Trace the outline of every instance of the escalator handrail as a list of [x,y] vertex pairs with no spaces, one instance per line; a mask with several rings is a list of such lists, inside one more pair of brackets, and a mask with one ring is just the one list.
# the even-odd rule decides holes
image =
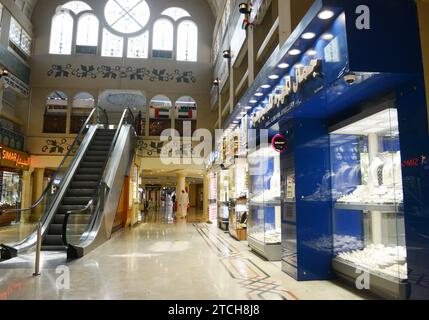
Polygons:
[[[126,108],[123,113],[111,145],[107,158],[107,162],[104,169],[101,180],[97,188],[97,195],[98,199],[91,199],[86,208],[82,209],[84,212],[89,210],[87,209],[91,209],[91,221],[88,225],[87,231],[82,234],[83,238],[85,234],[89,235],[94,226],[99,215],[103,213],[104,209],[104,203],[106,199],[107,194],[110,190],[105,180],[106,175],[110,160],[116,146],[116,144],[122,129],[125,124],[127,117],[129,117],[127,124],[131,124],[134,129],[135,127],[135,118],[130,108]],[[63,232],[62,237],[65,246],[69,245],[67,238],[68,219],[66,218],[63,225],[62,232]],[[87,240],[82,238],[81,242]]]
[[[77,135],[73,143],[68,150],[61,163],[53,175],[51,179],[40,198],[29,208],[0,210],[0,215],[4,214],[17,213],[22,212],[31,211],[38,207],[46,197],[51,190],[52,190],[52,186],[56,180],[60,171],[62,170],[64,165],[66,161],[70,156],[78,142],[79,139],[83,134],[85,130],[90,123],[93,117],[97,111],[102,113],[105,118],[104,126],[108,127],[109,123],[108,116],[105,110],[99,107],[95,107],[91,112],[89,116]],[[99,114],[97,114],[97,122],[99,122]]]
[[62,234],[63,244],[67,246],[68,245],[67,236],[67,228],[70,215],[75,214],[82,214],[86,212],[92,212],[94,209],[95,203],[95,199],[91,199],[86,206],[82,209],[78,210],[74,210],[68,211],[65,215],[63,222],[62,230]]

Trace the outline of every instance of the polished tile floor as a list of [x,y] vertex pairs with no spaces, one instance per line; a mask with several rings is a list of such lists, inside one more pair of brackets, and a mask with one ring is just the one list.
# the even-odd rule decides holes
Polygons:
[[[39,300],[60,299],[121,299],[189,300],[224,299],[285,299],[289,300],[306,299],[327,299],[350,300],[371,298],[359,292],[352,292],[349,287],[333,282],[314,282],[298,283],[282,272],[280,264],[265,261],[251,252],[245,243],[239,243],[212,225],[207,224],[181,221],[174,224],[171,215],[152,213],[144,217],[143,223],[136,227],[119,232],[108,242],[87,256],[79,260],[67,263],[63,254],[53,253],[43,253],[42,274],[38,277],[32,277],[34,255],[28,255],[0,263],[0,300],[11,299],[35,299]],[[199,221],[198,215],[191,215],[189,221]],[[71,275],[68,288],[67,274]]]

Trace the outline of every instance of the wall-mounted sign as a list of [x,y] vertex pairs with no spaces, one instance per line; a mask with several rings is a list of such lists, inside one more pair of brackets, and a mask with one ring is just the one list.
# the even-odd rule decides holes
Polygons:
[[0,147],[0,157],[1,155],[0,164],[1,166],[25,170],[29,170],[30,164],[30,158],[28,154],[10,149],[5,147]]
[[287,149],[287,142],[286,138],[282,135],[280,134],[278,134],[274,136],[272,140],[272,146],[275,151],[279,153],[284,153]]

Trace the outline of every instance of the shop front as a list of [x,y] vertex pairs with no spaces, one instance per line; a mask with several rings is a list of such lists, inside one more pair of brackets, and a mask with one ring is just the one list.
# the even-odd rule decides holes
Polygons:
[[[17,209],[21,209],[22,198],[22,194],[23,172],[29,170],[30,162],[30,158],[28,154],[0,146],[0,210]],[[20,215],[15,213],[4,213],[0,215],[0,227],[9,225],[13,223],[19,223],[21,219]]]
[[359,289],[367,289],[379,296],[392,299],[429,298],[429,223],[427,191],[429,187],[429,141],[426,104],[415,1],[354,1],[318,0],[283,47],[274,52],[249,91],[239,103],[245,108],[252,105],[250,126],[258,132],[255,151],[251,151],[248,158],[250,183],[249,244],[254,250],[271,260],[281,260],[284,271],[300,281],[313,280],[326,280],[340,277]]

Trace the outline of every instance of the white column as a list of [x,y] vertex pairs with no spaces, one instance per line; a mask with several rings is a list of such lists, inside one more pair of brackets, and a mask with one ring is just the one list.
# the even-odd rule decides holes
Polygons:
[[177,182],[176,193],[178,206],[177,209],[177,217],[178,219],[185,218],[187,215],[187,208],[189,203],[189,199],[186,195],[186,177],[184,172],[177,174]]

